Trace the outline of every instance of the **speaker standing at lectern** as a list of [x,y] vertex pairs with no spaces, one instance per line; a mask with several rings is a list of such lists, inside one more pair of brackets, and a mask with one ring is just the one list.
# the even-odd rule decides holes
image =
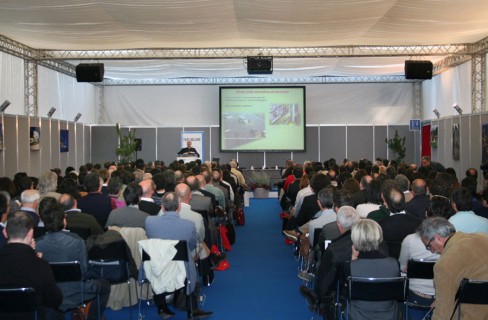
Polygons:
[[183,156],[195,156],[199,158],[200,156],[196,149],[192,147],[192,143],[191,141],[187,141],[187,147],[181,149],[178,153],[178,155]]

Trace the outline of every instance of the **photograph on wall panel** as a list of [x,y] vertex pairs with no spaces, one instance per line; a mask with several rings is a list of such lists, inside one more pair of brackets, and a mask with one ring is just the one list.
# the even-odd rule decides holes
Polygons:
[[63,129],[61,129],[60,132],[60,152],[69,152],[69,130]]
[[437,125],[433,125],[431,126],[430,137],[430,144],[432,148],[437,148],[438,146],[438,131],[439,133],[438,127]]
[[457,160],[456,161],[460,160],[460,133],[459,124],[453,124],[452,131],[452,140],[453,160]]
[[486,123],[482,125],[482,134],[481,138],[482,144],[482,163],[486,163],[484,162],[488,161],[488,123]]
[[40,150],[40,127],[30,127],[30,150]]

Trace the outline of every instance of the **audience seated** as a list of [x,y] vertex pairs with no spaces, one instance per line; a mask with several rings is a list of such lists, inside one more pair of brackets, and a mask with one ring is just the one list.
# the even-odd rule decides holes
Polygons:
[[[379,246],[382,241],[382,230],[378,223],[369,219],[365,219],[360,221],[352,227],[351,238],[353,244],[351,260],[345,267],[345,277],[351,276],[356,277],[377,278],[400,277],[400,272],[398,262],[396,259],[382,255],[379,250]],[[402,305],[395,300],[389,301],[368,301],[352,300],[349,306],[349,319],[353,320],[368,319],[383,319],[387,320],[402,319]]]
[[101,192],[102,183],[102,179],[97,174],[93,173],[88,173],[84,179],[84,186],[88,192],[87,195],[79,199],[78,204],[78,208],[84,212],[88,214],[93,215],[103,228],[106,224],[107,220],[110,213],[115,207],[112,200],[108,196],[104,196]]
[[93,235],[102,234],[103,230],[95,218],[91,215],[82,212],[77,206],[77,201],[72,195],[68,194],[62,194],[58,201],[64,206],[64,212],[65,210],[67,224],[66,229],[69,230],[73,228],[76,229],[89,229],[92,236]]
[[475,214],[472,210],[472,196],[469,190],[463,187],[453,191],[450,198],[452,207],[455,213],[454,215],[449,218],[449,222],[453,224],[457,231],[461,231],[465,233],[474,233],[479,232],[483,233],[488,234],[488,219],[482,217]]
[[[42,253],[43,259],[50,262],[60,262],[79,261],[81,266],[82,272],[86,279],[88,272],[88,262],[87,253],[84,240],[76,234],[64,231],[66,224],[65,214],[63,208],[60,204],[55,203],[44,209],[40,212],[42,220],[47,231],[45,235],[41,237],[37,240],[37,251]],[[99,295],[100,307],[102,315],[110,293],[110,287],[109,283],[103,280],[86,280],[84,286],[83,296],[86,301],[93,300],[92,305],[89,310],[87,319],[98,319],[97,295]],[[79,305],[81,299],[80,284],[77,282],[67,282],[58,284],[63,294],[63,301],[60,307],[61,312],[67,310]]]
[[155,192],[156,186],[153,180],[151,179],[145,179],[138,183],[142,188],[142,195],[138,205],[139,209],[151,215],[157,215],[161,210],[161,206],[155,203],[152,197]]
[[[41,258],[42,255],[35,252],[36,245],[33,237],[34,227],[33,219],[26,212],[17,212],[9,215],[6,228],[3,231],[5,238],[8,238],[8,244],[0,249],[0,287],[30,287],[34,288],[37,297],[39,314],[39,319],[51,319],[55,317],[56,310],[61,304],[63,300],[63,296],[61,291],[56,283],[51,269],[47,261]],[[32,315],[26,315],[21,319],[28,319]]]
[[145,229],[145,223],[146,219],[149,215],[145,212],[141,211],[138,207],[142,194],[142,187],[138,184],[134,183],[130,183],[124,191],[124,196],[127,206],[124,208],[118,208],[111,211],[107,220],[105,227],[107,228],[111,226],[124,227],[141,228]]

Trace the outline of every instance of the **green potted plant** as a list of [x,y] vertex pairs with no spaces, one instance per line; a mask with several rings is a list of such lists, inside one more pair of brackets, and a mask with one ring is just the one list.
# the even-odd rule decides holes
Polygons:
[[392,139],[391,137],[390,139],[385,138],[385,142],[390,150],[393,152],[394,156],[396,155],[396,160],[398,163],[402,162],[406,155],[406,150],[405,143],[406,137],[404,136],[402,137],[399,135],[397,130],[395,130],[395,134]]
[[122,134],[120,128],[120,124],[116,123],[116,130],[119,140],[119,144],[115,151],[116,155],[121,157],[121,163],[129,163],[133,160],[133,156],[135,152],[136,148],[136,144],[134,140],[135,139],[136,129],[129,130],[127,135]]
[[270,185],[270,178],[268,174],[266,172],[262,171],[253,171],[251,175],[250,183],[249,188],[250,191],[253,191],[254,197],[255,198],[268,198]]

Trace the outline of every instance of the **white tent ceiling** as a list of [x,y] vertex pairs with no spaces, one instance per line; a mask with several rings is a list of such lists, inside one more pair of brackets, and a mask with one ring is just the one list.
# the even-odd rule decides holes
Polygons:
[[[115,50],[111,57],[116,57],[117,50],[159,48],[170,50],[176,48],[204,49],[223,48],[255,49],[349,46],[423,46],[474,43],[488,37],[488,1],[483,0],[138,0],[1,0],[0,5],[0,34],[35,49],[72,50],[86,51],[93,50]],[[205,54],[197,59],[172,57],[168,59],[136,60],[104,60],[107,79],[156,79],[190,77],[248,77],[242,58],[205,59]],[[350,57],[308,57],[292,58],[295,54],[284,57],[275,57],[273,77],[396,75],[403,74],[404,61],[410,58],[409,54],[378,57],[356,57],[354,52]],[[421,57],[436,62],[447,56],[443,54]]]

